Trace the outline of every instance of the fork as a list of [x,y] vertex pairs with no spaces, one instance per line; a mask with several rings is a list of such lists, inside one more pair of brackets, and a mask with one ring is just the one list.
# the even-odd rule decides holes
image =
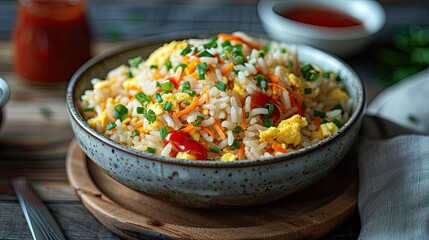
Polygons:
[[49,211],[45,204],[44,204],[36,194],[25,177],[20,177],[12,179],[12,186],[17,196],[26,219],[34,240],[48,239],[59,240],[66,239],[56,221]]

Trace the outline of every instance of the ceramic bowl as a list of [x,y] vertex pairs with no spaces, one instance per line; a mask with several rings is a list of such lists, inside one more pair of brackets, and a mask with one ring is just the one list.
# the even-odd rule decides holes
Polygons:
[[[386,18],[384,9],[377,1],[359,0],[332,0],[328,1],[312,0],[290,0],[286,1],[278,0],[263,0],[258,2],[258,12],[262,25],[269,36],[274,40],[290,42],[294,42],[306,44],[334,54],[342,58],[350,57],[359,53],[370,44],[376,35],[384,26]],[[362,24],[356,26],[338,27],[326,27],[303,23],[298,21],[291,20],[285,17],[281,16],[282,12],[292,9],[296,9],[298,7],[312,7],[321,9],[328,9],[348,15],[361,22]]]
[[[151,154],[127,147],[111,140],[98,133],[89,126],[83,118],[83,112],[78,106],[79,100],[84,91],[91,88],[91,79],[96,78],[103,79],[109,70],[127,62],[128,59],[138,56],[148,56],[152,51],[173,39],[162,39],[156,38],[122,47],[116,50],[94,58],[88,62],[74,74],[67,88],[67,105],[69,112],[71,125],[78,143],[88,157],[105,172],[117,181],[130,188],[158,199],[169,201],[182,205],[200,208],[221,208],[256,205],[273,201],[287,196],[310,186],[322,178],[336,166],[350,149],[358,133],[361,123],[364,107],[364,88],[360,79],[350,67],[340,60],[333,56],[308,46],[302,45],[296,45],[301,61],[311,62],[331,71],[339,72],[353,101],[353,111],[349,121],[342,126],[339,132],[319,143],[293,153],[272,157],[232,162],[184,160]],[[181,38],[177,36],[175,40],[188,38],[190,36]]]
[[2,118],[2,109],[7,102],[9,98],[10,94],[10,90],[8,85],[6,81],[4,79],[0,78],[0,124],[1,126]]

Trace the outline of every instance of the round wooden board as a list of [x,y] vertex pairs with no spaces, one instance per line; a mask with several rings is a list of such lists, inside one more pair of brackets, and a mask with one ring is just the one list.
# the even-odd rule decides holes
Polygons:
[[324,236],[345,221],[356,211],[357,197],[357,182],[354,162],[349,155],[337,168],[322,180],[312,187],[293,196],[264,205],[252,207],[233,209],[198,209],[181,207],[174,204],[154,199],[134,191],[115,181],[98,168],[83,152],[74,139],[68,150],[66,166],[69,180],[84,205],[104,226],[119,236],[131,239],[231,239],[314,239]]

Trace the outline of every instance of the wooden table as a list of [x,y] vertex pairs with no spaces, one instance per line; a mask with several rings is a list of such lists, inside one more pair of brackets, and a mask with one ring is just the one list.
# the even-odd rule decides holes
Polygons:
[[[10,179],[17,176],[24,176],[28,177],[38,193],[51,210],[69,239],[117,239],[92,216],[83,206],[68,183],[65,170],[65,159],[67,149],[73,137],[68,121],[67,111],[65,103],[65,84],[54,86],[41,86],[28,84],[17,76],[12,69],[12,59],[11,44],[9,39],[11,27],[0,24],[0,47],[0,74],[9,84],[11,88],[11,98],[3,111],[4,119],[0,135],[0,239],[31,239],[31,235],[18,202],[10,186]],[[110,26],[120,26],[121,19],[115,18],[108,19],[109,24],[102,22],[107,19],[101,14],[107,10],[120,11],[124,8],[128,9],[134,9],[132,5],[126,5],[111,2],[96,8],[92,0],[90,10],[91,22],[95,30],[98,42],[94,43],[94,53],[99,54],[124,43],[124,39],[132,39],[138,37],[134,31],[125,31],[120,41],[105,41],[116,36],[114,30],[106,28]],[[358,73],[365,82],[368,90],[368,99],[372,98],[380,90],[372,81],[374,75],[373,68],[374,62],[371,55],[364,53],[347,61]],[[152,3],[146,7],[138,5],[153,21],[146,20],[147,28],[142,29],[148,35],[167,31],[178,26],[172,23],[181,17],[169,15],[163,19],[149,13],[155,9],[167,6],[157,6]],[[359,218],[357,213],[342,226],[329,235],[325,239],[354,239],[358,237],[360,227]],[[255,14],[254,5],[245,4],[245,8],[252,9],[251,16],[241,15],[229,28],[236,28],[241,27],[245,30],[251,30],[261,31],[261,27]],[[425,21],[429,18],[423,13],[414,14],[417,7],[407,9],[397,5],[389,5],[386,9],[388,13],[394,14],[401,10],[403,16],[409,16],[408,23]],[[7,1],[0,4],[0,12],[5,11],[6,15],[0,14],[0,22],[6,22],[13,23],[13,14],[9,13],[8,8],[13,12],[14,1]],[[390,33],[400,22],[395,18],[388,18],[388,23],[382,35],[377,44],[383,44],[391,37]],[[232,5],[227,8],[223,6],[217,10],[228,9],[231,13],[243,8],[237,5]],[[211,22],[217,22],[222,26],[221,16]],[[196,19],[182,19],[182,23],[188,23]],[[190,28],[198,29],[203,25],[198,25]],[[120,12],[113,16],[120,16]]]

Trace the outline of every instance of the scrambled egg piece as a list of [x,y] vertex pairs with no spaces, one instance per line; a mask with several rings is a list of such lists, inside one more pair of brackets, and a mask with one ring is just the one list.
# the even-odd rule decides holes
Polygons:
[[330,136],[337,132],[339,130],[336,124],[332,123],[333,122],[330,122],[320,125],[321,133],[325,138]]
[[151,110],[158,116],[162,114],[163,114],[164,110],[163,108],[163,104],[161,103],[156,103],[154,104],[148,104],[147,108],[149,109],[147,110]]
[[176,156],[176,158],[183,159],[192,160],[196,160],[195,156],[192,155],[192,154],[184,152],[178,152]]
[[88,120],[88,124],[92,127],[90,128],[96,129],[96,123],[99,122],[101,126],[101,127],[105,129],[107,125],[108,120],[107,118],[107,114],[106,110],[104,110],[101,115],[94,117]]
[[312,133],[312,139],[317,138],[321,140],[330,136],[337,132],[340,129],[334,123],[330,122],[323,124],[320,125],[320,129]]
[[238,156],[232,153],[225,153],[225,155],[224,153],[220,159],[222,161],[234,161],[238,159]]
[[[171,93],[163,95],[163,97],[164,101],[168,101],[172,103],[172,107],[171,110],[174,111],[178,111],[179,109],[179,103],[186,101],[192,102],[192,98],[188,93],[178,92],[180,93],[173,94]],[[157,104],[161,106],[165,103],[163,103],[159,104]]]
[[301,131],[302,128],[308,125],[308,123],[306,119],[297,114],[284,120],[276,127],[271,127],[264,131],[260,131],[260,142],[279,143],[283,143],[287,145],[291,145],[296,146],[300,144],[302,140],[302,136]]
[[185,48],[187,45],[187,41],[180,41],[182,42],[172,41],[174,42],[167,43],[165,44],[161,47],[155,50],[148,58],[145,62],[144,64],[147,66],[154,65],[163,65],[169,59],[171,54],[175,54],[179,55],[181,50]]
[[105,89],[110,87],[110,83],[109,82],[104,80],[105,81],[99,81],[96,83],[95,83],[93,87],[95,93],[96,92],[98,91],[96,90],[100,90]]
[[234,91],[241,96],[244,97],[245,91],[245,90],[240,83],[236,82],[234,82],[233,91]]
[[291,72],[288,76],[288,78],[292,85],[298,88],[302,88],[304,84],[302,80],[299,77],[292,73]]
[[328,98],[338,100],[345,100],[349,99],[349,97],[347,93],[343,90],[337,87],[335,88],[329,92],[328,97]]
[[126,80],[122,83],[122,87],[127,91],[138,86],[138,83],[137,78],[134,77]]

